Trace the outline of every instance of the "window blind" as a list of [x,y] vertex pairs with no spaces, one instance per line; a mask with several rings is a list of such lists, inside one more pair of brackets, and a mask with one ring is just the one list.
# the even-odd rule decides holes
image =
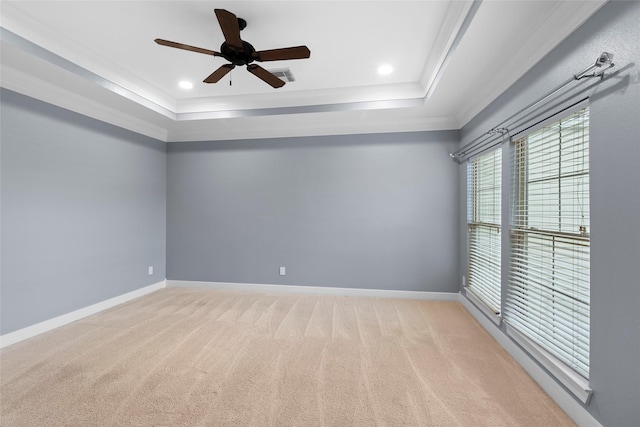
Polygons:
[[501,220],[501,149],[496,149],[491,152],[468,162],[467,186],[468,204],[468,260],[467,287],[496,314],[500,313],[501,301],[501,238],[500,234]]
[[589,109],[583,109],[567,117],[514,142],[512,173],[512,214],[510,230],[510,270],[505,315],[506,321],[516,329],[540,345],[585,378],[589,376],[590,280],[589,193]]

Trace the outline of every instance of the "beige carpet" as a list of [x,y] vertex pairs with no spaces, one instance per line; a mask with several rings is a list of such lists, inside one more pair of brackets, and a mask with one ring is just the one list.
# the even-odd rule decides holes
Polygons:
[[574,423],[476,322],[459,303],[323,296],[279,295],[185,289],[165,289],[2,350],[1,355],[1,426],[436,426],[568,426]]

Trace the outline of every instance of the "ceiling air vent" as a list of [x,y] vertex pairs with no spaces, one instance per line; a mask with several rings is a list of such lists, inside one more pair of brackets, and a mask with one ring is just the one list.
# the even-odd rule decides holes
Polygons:
[[292,73],[288,68],[285,68],[281,69],[277,69],[269,70],[270,73],[286,82],[291,82],[295,81],[295,78]]

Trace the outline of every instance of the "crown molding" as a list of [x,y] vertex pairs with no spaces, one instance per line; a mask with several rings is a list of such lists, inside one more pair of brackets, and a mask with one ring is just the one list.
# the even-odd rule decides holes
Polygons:
[[218,119],[212,127],[210,121],[175,122],[170,126],[167,141],[174,142],[205,141],[210,140],[233,140],[317,136],[387,133],[448,130],[457,129],[454,118],[448,117],[429,117],[424,115],[421,108],[406,108],[407,109],[332,112],[299,114],[294,115],[264,116]]
[[556,6],[541,23],[527,38],[527,45],[517,46],[509,50],[510,54],[505,56],[499,67],[495,67],[495,71],[474,93],[470,94],[466,105],[456,117],[460,127],[465,125],[549,53],[563,40],[603,6],[609,0],[592,0],[590,1],[571,1],[559,2]]
[[[446,68],[447,64],[454,54],[457,46],[460,42],[465,34],[483,0],[468,0],[450,3],[445,19],[441,27],[443,29],[450,28],[450,32],[440,31],[435,43],[432,48],[421,74],[420,83],[424,90],[423,95],[426,101],[436,88],[440,78]],[[437,58],[433,53],[438,53]]]
[[146,103],[148,107],[158,110],[175,111],[176,100],[169,95],[150,85],[144,80],[134,75],[118,65],[104,58],[100,54],[85,48],[75,41],[63,35],[29,16],[10,2],[2,2],[2,38],[20,46],[24,50],[29,51],[43,58],[47,57],[55,65],[65,67],[70,71],[79,74],[86,73],[86,78],[95,80],[96,84],[105,84],[109,89],[134,98],[138,97],[140,102]]
[[3,64],[0,68],[0,73],[2,77],[1,87],[20,93],[24,95],[83,115],[98,120],[165,142],[167,141],[168,129],[138,118],[133,114],[128,113],[120,109],[111,108],[107,104],[96,101],[49,81],[42,80],[7,66]]

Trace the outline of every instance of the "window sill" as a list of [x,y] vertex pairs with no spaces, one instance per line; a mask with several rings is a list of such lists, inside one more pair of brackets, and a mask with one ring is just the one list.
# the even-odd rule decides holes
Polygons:
[[500,314],[496,313],[490,308],[479,298],[469,289],[465,286],[465,294],[466,298],[470,301],[488,318],[498,326],[500,326],[502,322],[502,318]]
[[547,351],[527,337],[506,323],[506,331],[509,336],[532,356],[575,396],[584,404],[588,404],[592,395],[593,391],[589,386],[589,382],[571,369]]

